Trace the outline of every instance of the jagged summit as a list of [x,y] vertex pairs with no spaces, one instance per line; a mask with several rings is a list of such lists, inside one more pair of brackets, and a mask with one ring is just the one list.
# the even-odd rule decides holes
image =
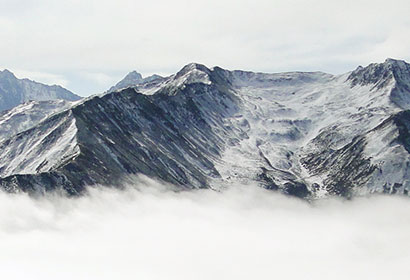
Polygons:
[[[228,185],[257,184],[265,188],[305,198],[317,198],[329,195],[350,196],[375,192],[406,194],[410,188],[409,150],[410,120],[405,110],[410,93],[408,63],[387,59],[386,62],[357,68],[353,73],[336,76],[318,72],[258,73],[243,71],[230,71],[217,67],[211,68],[195,63],[188,64],[174,75],[88,98],[62,111],[57,112],[28,129],[6,137],[0,144],[0,187],[9,191],[42,192],[57,188],[62,189],[71,194],[80,194],[88,184],[120,184],[121,179],[131,174],[142,174],[186,188],[221,188]],[[19,116],[17,112],[10,117]],[[375,86],[385,82],[383,86]]]
[[194,63],[190,63],[182,68],[182,69],[175,74],[167,77],[163,77],[156,74],[143,78],[141,74],[135,71],[131,72],[122,80],[114,86],[110,88],[107,92],[111,92],[121,90],[130,87],[135,88],[147,95],[151,95],[157,92],[163,92],[164,87],[165,88],[169,89],[169,94],[173,94],[176,88],[178,88],[185,84],[198,83],[211,84],[210,75],[212,71],[202,64]]
[[142,75],[136,71],[134,71],[136,70],[132,71],[126,75],[125,79],[132,79],[136,81],[142,81]]
[[109,89],[109,92],[112,91],[124,88],[141,83],[143,80],[143,78],[141,74],[136,71],[131,71],[133,72],[130,72],[120,81],[114,86]]
[[410,109],[410,97],[408,93],[410,90],[410,64],[404,62],[406,61],[387,58],[384,63],[373,63],[364,68],[360,66],[349,75],[347,81],[350,81],[352,87],[358,86],[369,86],[372,91],[378,91],[383,92],[383,95],[388,96],[389,100],[398,106],[403,109]]
[[184,83],[203,83],[208,84],[212,81],[210,81],[211,70],[204,65],[196,63],[190,63],[182,68],[181,70],[177,72],[174,78],[175,81],[178,81],[179,84]]
[[141,84],[153,82],[154,81],[164,79],[160,75],[156,75],[156,74],[143,78],[143,76],[138,72],[134,70],[134,71],[129,72],[125,77],[114,86],[109,89],[108,92],[110,92],[122,89],[129,87],[136,86]]
[[406,80],[410,71],[410,65],[404,61],[387,58],[384,63],[373,63],[365,67],[360,66],[354,71],[349,75],[348,80],[351,80],[352,86],[361,85],[372,85],[372,89],[380,89],[385,87],[389,85],[389,83],[394,82],[394,80],[399,81],[406,77]]
[[179,78],[189,73],[194,72],[202,72],[209,75],[211,70],[204,65],[203,64],[195,63],[189,63],[181,69],[181,70],[177,72],[176,77],[177,78]]
[[388,64],[400,67],[408,67],[405,65],[409,65],[403,60],[400,60],[391,58],[387,58],[384,63],[387,64]]

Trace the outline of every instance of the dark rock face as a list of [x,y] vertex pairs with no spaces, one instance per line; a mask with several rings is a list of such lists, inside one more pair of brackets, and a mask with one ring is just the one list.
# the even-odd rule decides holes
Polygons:
[[[382,164],[372,163],[372,159],[365,151],[369,139],[380,138],[384,138],[389,147],[403,147],[410,154],[410,135],[409,131],[410,127],[410,111],[402,111],[392,116],[375,128],[370,130],[366,133],[353,139],[351,142],[340,149],[334,150],[324,150],[318,153],[313,153],[309,154],[301,160],[302,164],[307,168],[312,175],[321,175],[326,176],[324,184],[329,194],[352,197],[358,190],[368,188],[377,191],[383,190],[383,192],[395,193],[399,191],[406,194],[409,190],[404,187],[403,183],[397,182],[388,183],[385,181],[375,180],[375,177],[380,176],[383,172]],[[388,135],[381,132],[386,130],[392,130]],[[410,160],[410,155],[407,153],[406,159]],[[408,168],[408,162],[404,163]],[[368,182],[372,185],[367,186]]]
[[49,192],[59,190],[63,190],[63,193],[69,195],[77,195],[81,193],[84,189],[79,185],[73,185],[73,182],[67,179],[62,173],[58,172],[48,172],[50,173],[28,174],[20,174],[14,175],[1,179],[0,184],[1,188],[7,192],[14,193],[22,191],[31,194],[36,195],[40,195]]
[[324,181],[325,188],[329,194],[338,195],[348,197],[352,196],[351,190],[364,185],[369,181],[369,176],[376,171],[376,167],[371,164],[370,160],[363,155],[363,151],[365,146],[365,141],[364,137],[358,137],[352,141],[352,142],[340,149],[335,151],[330,150],[319,154],[310,154],[302,159],[302,164],[314,175],[318,175],[327,173],[327,177]]
[[[10,191],[16,190],[23,183],[22,191],[36,191],[41,184],[43,192],[60,186],[69,194],[81,193],[85,185],[114,183],[127,174],[142,174],[181,186],[203,188],[208,186],[207,178],[220,176],[210,159],[218,157],[231,132],[229,128],[223,128],[223,118],[237,109],[238,100],[230,93],[212,85],[192,84],[170,96],[165,91],[152,96],[142,95],[132,88],[98,97],[93,98],[69,110],[70,116],[74,119],[77,130],[75,137],[80,152],[74,155],[45,173],[21,175],[12,175],[1,179],[0,183],[3,188]],[[44,127],[50,126],[51,118],[37,127],[15,137],[30,137]],[[56,115],[54,119],[67,117],[67,111]],[[210,124],[219,126],[217,135]],[[10,143],[6,141],[5,146]]]
[[353,86],[361,85],[362,86],[367,85],[371,85],[375,88],[379,89],[384,87],[392,80],[393,76],[392,69],[391,65],[379,64],[372,64],[366,68],[360,67],[353,71],[348,78],[351,82]]
[[[185,188],[212,188],[214,182],[249,183],[297,197],[308,199],[329,195],[348,197],[373,192],[407,195],[410,188],[410,111],[404,109],[409,96],[410,74],[407,63],[388,59],[384,64],[373,64],[352,72],[347,80],[322,73],[304,73],[264,74],[240,71],[228,71],[218,67],[210,69],[200,64],[190,64],[174,75],[90,98],[56,113],[20,133],[8,135],[0,144],[0,187],[9,192],[23,191],[36,194],[56,190],[72,195],[81,194],[87,185],[99,184],[121,186],[121,181],[129,175],[141,174]],[[343,102],[350,98],[365,101],[356,107]],[[140,92],[148,89],[151,95]],[[343,88],[336,93],[337,87]]]
[[401,143],[408,153],[410,154],[410,111],[406,110],[399,113],[393,117],[393,120],[399,131],[399,135],[397,139],[398,142]]

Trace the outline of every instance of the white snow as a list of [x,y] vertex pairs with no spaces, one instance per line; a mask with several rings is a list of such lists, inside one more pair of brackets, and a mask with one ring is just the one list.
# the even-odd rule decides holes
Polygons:
[[77,128],[75,124],[75,119],[72,115],[70,110],[62,114],[55,120],[49,120],[38,129],[34,129],[24,132],[25,135],[18,135],[9,139],[7,144],[2,150],[0,157],[0,177],[6,177],[12,174],[30,174],[44,172],[61,165],[67,160],[76,156],[79,152],[79,147],[77,146],[76,137]]
[[[237,145],[227,147],[222,158],[217,164],[217,169],[221,174],[224,181],[241,183],[254,179],[261,171],[261,167],[271,170],[279,170],[293,173],[297,179],[307,182],[309,186],[317,182],[320,186],[326,175],[320,176],[311,176],[299,163],[299,158],[316,149],[310,141],[321,132],[327,129],[339,129],[340,135],[334,135],[335,146],[330,148],[340,148],[350,142],[354,136],[363,133],[379,124],[391,114],[400,111],[398,107],[390,102],[389,96],[393,83],[380,91],[372,91],[370,86],[351,88],[350,83],[346,79],[350,73],[338,76],[334,76],[322,73],[297,73],[263,74],[235,71],[234,83],[238,97],[242,100],[243,107],[241,113],[226,121],[237,127],[242,127],[249,138],[241,140]],[[280,184],[287,181],[287,175],[282,175],[278,173],[275,178],[275,183]],[[214,184],[221,184],[217,179]]]
[[36,125],[50,116],[54,114],[62,111],[66,109],[75,104],[75,102],[71,102],[62,100],[51,100],[49,101],[31,101],[22,104],[10,110],[0,114],[0,142],[11,136],[28,129]]
[[[279,185],[292,180],[303,181],[309,186],[315,183],[321,186],[315,195],[323,196],[327,193],[322,187],[327,174],[311,175],[300,163],[300,159],[310,153],[322,149],[313,140],[319,135],[327,135],[331,138],[328,149],[340,149],[356,136],[364,134],[392,115],[403,109],[391,101],[391,93],[396,84],[393,80],[382,88],[378,89],[371,85],[353,87],[347,79],[351,73],[335,76],[319,72],[295,72],[272,74],[233,71],[229,73],[234,93],[240,101],[240,110],[236,112],[227,112],[228,117],[222,118],[212,114],[212,109],[202,108],[208,122],[226,145],[220,159],[211,158],[222,178],[212,179],[211,187],[216,189],[226,184],[247,184],[257,180],[263,168],[273,173],[274,182]],[[47,171],[62,163],[61,159],[74,157],[79,151],[76,142],[76,131],[75,120],[69,112],[64,117],[46,127],[31,137],[13,138],[0,157],[0,177],[18,173],[23,174]],[[388,140],[397,137],[397,128],[392,126],[373,134],[368,134],[365,156],[371,159],[372,164],[384,166],[382,171],[391,174],[389,183],[393,184],[401,180],[410,185],[410,176],[406,165],[409,161],[408,154],[401,145],[391,145]],[[156,83],[137,85],[136,89],[145,94],[154,94],[163,89],[181,89],[192,83],[212,84],[210,76],[212,71],[197,64],[189,64],[179,72]],[[29,103],[16,108],[0,118],[0,126],[9,121],[16,115],[28,113],[34,104]],[[62,129],[56,141],[50,141],[46,149],[42,149],[42,144],[56,129]],[[94,96],[78,102],[73,106],[79,106]],[[405,93],[400,92],[402,100],[410,99]],[[195,160],[187,156],[187,160],[197,165]],[[195,131],[197,137],[202,137],[200,131]],[[384,179],[381,175],[373,180]],[[211,143],[216,146],[221,143]]]

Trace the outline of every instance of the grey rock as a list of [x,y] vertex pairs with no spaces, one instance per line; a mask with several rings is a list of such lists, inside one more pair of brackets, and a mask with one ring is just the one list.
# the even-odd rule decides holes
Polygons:
[[[348,75],[337,77],[320,72],[304,73],[300,72],[269,74],[227,70],[217,67],[210,69],[203,65],[194,63],[187,65],[174,75],[143,82],[141,76],[134,73],[129,78],[139,83],[101,95],[91,97],[77,104],[56,111],[36,124],[6,137],[0,144],[0,187],[9,192],[23,191],[36,194],[56,190],[72,195],[82,194],[88,185],[99,184],[121,186],[123,179],[130,175],[141,174],[176,185],[181,189],[198,188],[213,188],[220,183],[256,183],[262,187],[306,199],[313,199],[330,195],[349,197],[371,193],[408,194],[410,187],[410,111],[406,109],[410,99],[410,79],[409,64],[389,59],[384,63],[360,67]],[[145,89],[151,94],[143,94]]]
[[37,101],[41,101],[61,99],[69,101],[75,101],[81,99],[81,98],[63,87],[56,85],[49,86],[26,79],[19,79],[14,76],[14,74],[7,70],[0,71],[0,111],[10,109],[18,105],[32,100]]

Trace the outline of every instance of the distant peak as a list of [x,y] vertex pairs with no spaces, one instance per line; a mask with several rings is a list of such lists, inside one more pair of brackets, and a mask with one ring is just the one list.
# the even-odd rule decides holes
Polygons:
[[143,79],[141,74],[138,72],[134,70],[134,71],[129,72],[125,77],[125,79],[141,80]]
[[6,77],[15,78],[16,78],[14,74],[10,71],[7,69],[2,70],[4,71],[0,71],[1,75]]
[[140,85],[145,83],[154,82],[152,81],[163,79],[163,77],[155,74],[147,77],[143,78],[142,74],[134,70],[134,71],[129,72],[125,77],[114,86],[109,89],[108,92],[134,86]]

